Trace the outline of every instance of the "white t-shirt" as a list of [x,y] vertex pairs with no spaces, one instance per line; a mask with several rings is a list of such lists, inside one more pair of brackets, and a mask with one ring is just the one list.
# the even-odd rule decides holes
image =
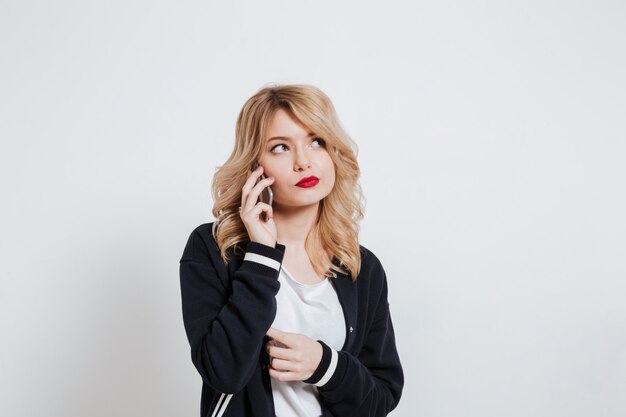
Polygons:
[[[276,296],[277,306],[277,312],[272,327],[284,331],[303,334],[315,340],[322,340],[330,347],[336,350],[341,350],[345,342],[346,330],[344,314],[336,292],[328,278],[316,284],[304,284],[297,281],[282,265],[279,275],[280,289]],[[318,417],[322,415],[317,386],[299,381],[279,381],[270,377],[272,388],[276,417]]]

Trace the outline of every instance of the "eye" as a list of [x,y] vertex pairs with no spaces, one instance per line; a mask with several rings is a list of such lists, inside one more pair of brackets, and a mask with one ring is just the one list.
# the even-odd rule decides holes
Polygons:
[[[273,153],[282,153],[282,151],[275,151],[280,147],[284,147],[285,149],[289,149],[287,145],[282,143],[276,145],[269,150]],[[319,145],[313,147],[317,148],[324,147],[326,142],[322,139],[318,137],[316,137],[310,142],[317,142],[318,144]]]
[[282,147],[286,147],[286,145],[284,144],[279,144],[275,146],[269,150],[274,153],[283,153],[281,152],[275,152],[275,148],[276,149],[282,146]]
[[317,137],[313,139],[313,142],[317,142],[321,145],[318,145],[321,147],[325,145],[325,141],[322,139],[318,137]]

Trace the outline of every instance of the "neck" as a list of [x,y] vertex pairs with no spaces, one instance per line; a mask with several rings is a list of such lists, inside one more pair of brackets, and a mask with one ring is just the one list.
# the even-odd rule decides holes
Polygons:
[[283,208],[277,205],[273,206],[273,219],[276,225],[277,233],[277,241],[289,248],[291,252],[300,252],[305,250],[305,242],[307,237],[317,218],[319,207],[319,202],[309,206]]

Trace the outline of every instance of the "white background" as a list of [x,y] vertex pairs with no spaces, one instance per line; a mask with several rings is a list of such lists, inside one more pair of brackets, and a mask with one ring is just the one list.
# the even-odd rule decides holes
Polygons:
[[393,416],[463,417],[626,416],[626,4],[622,1],[468,1],[376,2],[24,1],[0,1],[0,181],[3,199],[0,209],[0,416],[35,416],[199,416],[201,379],[192,364],[182,322],[178,263],[189,234],[197,225],[211,221],[210,181],[216,166],[223,163],[233,147],[235,119],[245,100],[267,83],[307,82],[323,89],[332,98],[344,127],[357,143],[367,204],[361,243],[380,257],[389,278],[391,311],[406,378],[403,397]]

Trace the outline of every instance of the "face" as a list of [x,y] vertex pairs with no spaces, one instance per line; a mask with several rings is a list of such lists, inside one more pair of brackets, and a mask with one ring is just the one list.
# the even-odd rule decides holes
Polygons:
[[[316,205],[331,192],[335,181],[335,169],[334,164],[327,150],[325,141],[308,130],[284,109],[279,109],[274,115],[269,127],[268,137],[259,162],[263,167],[265,177],[273,176],[275,179],[271,186],[273,193],[273,205],[275,209]],[[320,181],[315,185],[308,187],[295,186],[302,178],[316,176]]]

